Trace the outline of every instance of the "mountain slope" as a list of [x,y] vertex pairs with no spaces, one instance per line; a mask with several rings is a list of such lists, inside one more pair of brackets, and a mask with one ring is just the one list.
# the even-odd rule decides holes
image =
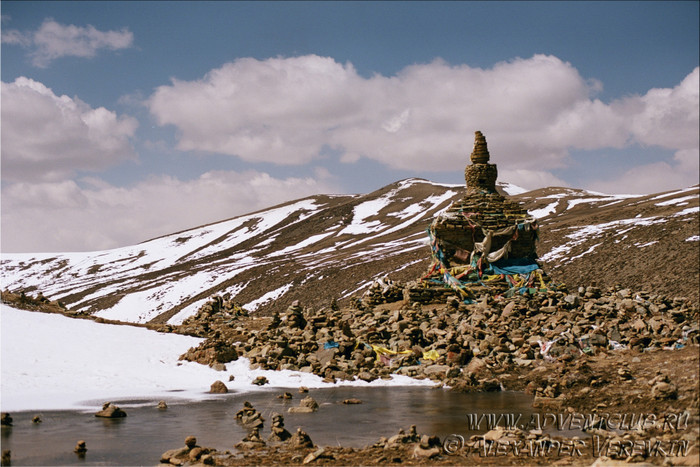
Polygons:
[[548,189],[532,191],[517,197],[535,214],[541,215],[542,233],[538,252],[552,278],[571,285],[596,283],[605,287],[617,285],[638,290],[689,297],[697,302],[700,288],[700,262],[698,208],[698,185],[681,190],[642,196],[620,195],[613,196],[570,189]]
[[[388,274],[395,280],[411,280],[421,276],[431,263],[425,230],[435,215],[461,196],[465,187],[435,184],[418,178],[401,181],[365,195],[315,196],[291,202],[251,214],[161,237],[133,246],[98,252],[54,254],[10,254],[2,256],[2,288],[14,291],[41,292],[51,300],[60,300],[73,310],[113,319],[134,322],[181,322],[215,293],[227,294],[250,310],[268,311],[272,306],[285,307],[297,298],[312,306],[328,305],[331,299],[358,295],[376,279]],[[601,286],[617,285],[698,299],[698,187],[649,196],[612,196],[555,187],[513,196],[541,220],[541,237],[538,251],[553,279],[571,286],[595,281]]]

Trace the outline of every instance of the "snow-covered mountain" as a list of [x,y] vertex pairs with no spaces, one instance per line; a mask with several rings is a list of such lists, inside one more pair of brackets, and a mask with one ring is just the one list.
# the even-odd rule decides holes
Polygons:
[[[463,195],[463,185],[446,185],[410,178],[365,195],[317,195],[239,217],[150,240],[133,246],[98,252],[47,254],[3,254],[1,263],[2,289],[43,294],[49,299],[62,301],[68,308],[105,318],[133,322],[178,323],[196,311],[212,294],[228,294],[247,309],[264,312],[274,306],[284,308],[296,298],[311,306],[328,305],[331,300],[359,296],[374,280],[387,274],[398,281],[419,278],[431,264],[426,229],[435,215]],[[501,189],[512,195],[540,219],[541,233],[538,251],[552,277],[571,286],[596,281],[600,286],[617,285],[698,298],[698,187],[648,196],[610,195],[563,188],[550,188],[527,192],[514,185],[501,185]]]

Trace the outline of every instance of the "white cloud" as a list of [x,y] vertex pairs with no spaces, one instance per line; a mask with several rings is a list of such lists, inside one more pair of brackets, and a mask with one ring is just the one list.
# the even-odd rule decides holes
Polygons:
[[660,146],[671,149],[698,149],[700,137],[699,123],[700,119],[700,68],[695,68],[680,84],[673,88],[651,89],[643,97],[626,99],[625,103],[635,110],[627,113],[631,120],[631,130],[634,140],[643,144]]
[[95,178],[82,180],[82,187],[72,180],[57,182],[29,183],[16,183],[2,186],[2,251],[7,252],[78,251],[98,250],[137,243],[152,238],[266,208],[285,201],[315,194],[333,192],[332,179],[322,170],[318,173],[323,179],[295,178],[277,179],[266,173],[253,171],[239,172],[225,171],[207,172],[195,180],[184,181],[168,176],[153,177],[132,187],[117,187]]
[[613,179],[606,179],[592,182],[585,188],[604,193],[615,193],[646,194],[671,190],[695,185],[700,183],[700,151],[696,149],[676,151],[673,162],[659,162],[632,167],[623,174]]
[[75,170],[100,170],[122,161],[136,157],[130,142],[138,124],[134,118],[117,114],[102,107],[94,109],[77,98],[58,96],[41,83],[21,76],[12,83],[1,82],[2,106],[1,110],[2,126],[2,178],[8,180],[57,180],[70,176]]
[[51,19],[46,19],[36,31],[28,32],[21,32],[17,30],[7,30],[2,33],[2,43],[21,45],[31,49],[30,55],[35,66],[45,68],[55,59],[67,56],[74,56],[86,58],[93,58],[99,49],[117,50],[131,47],[133,43],[133,35],[127,28],[119,31],[100,31],[90,25],[84,27],[72,25],[63,25]]
[[486,134],[494,162],[513,171],[529,171],[532,180],[559,181],[548,171],[566,166],[569,149],[621,148],[637,144],[684,150],[698,148],[698,72],[697,68],[674,89],[653,89],[643,96],[632,96],[606,104],[592,96],[602,88],[599,82],[584,79],[572,65],[552,56],[541,55],[499,63],[488,69],[472,68],[466,65],[452,66],[438,59],[432,63],[409,66],[392,77],[377,75],[367,78],[360,77],[351,64],[341,64],[328,57],[308,56],[259,60],[248,58],[228,63],[196,81],[178,81],[158,88],[146,102],[159,125],[174,125],[179,131],[179,149],[235,155],[246,161],[265,161],[280,164],[305,164],[320,156],[323,145],[342,151],[343,162],[353,162],[364,156],[395,168],[413,170],[453,170],[461,168],[472,146],[472,131],[481,130]]

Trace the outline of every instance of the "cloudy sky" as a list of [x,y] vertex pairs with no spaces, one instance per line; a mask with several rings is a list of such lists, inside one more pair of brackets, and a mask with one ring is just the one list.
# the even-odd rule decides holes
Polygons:
[[118,247],[318,193],[366,193],[406,177],[422,177],[438,182],[461,183],[476,129],[484,132],[500,179],[525,187],[564,186],[613,193],[651,193],[698,184],[699,2],[38,2],[2,0],[2,92],[1,101],[2,252],[84,251]]

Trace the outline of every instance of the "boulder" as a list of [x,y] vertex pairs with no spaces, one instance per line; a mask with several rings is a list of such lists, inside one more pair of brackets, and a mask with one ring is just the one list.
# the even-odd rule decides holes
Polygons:
[[73,451],[77,454],[83,454],[83,455],[87,452],[86,441],[82,440],[79,440],[76,445]]
[[252,384],[260,386],[267,384],[268,384],[269,381],[268,380],[265,376],[257,376],[252,382]]
[[222,381],[218,380],[211,384],[210,390],[209,392],[213,394],[223,394],[228,393],[228,388]]
[[128,415],[118,407],[110,402],[108,402],[103,405],[103,409],[94,414],[96,417],[107,418],[122,418]]
[[317,410],[319,406],[317,402],[311,397],[307,396],[300,401],[300,406],[304,407],[308,407],[315,411]]
[[442,446],[440,440],[437,436],[422,435],[420,441],[415,447],[413,451],[413,457],[416,458],[432,459],[438,456],[442,453]]

